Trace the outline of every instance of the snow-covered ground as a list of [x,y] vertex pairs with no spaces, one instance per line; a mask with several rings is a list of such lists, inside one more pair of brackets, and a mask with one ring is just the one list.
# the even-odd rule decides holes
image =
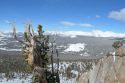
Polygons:
[[86,44],[82,43],[77,43],[75,44],[69,44],[67,49],[64,50],[64,52],[79,52],[84,50]]
[[[26,83],[30,83],[31,82],[30,79],[16,79],[6,81],[8,80],[4,79],[2,79],[4,80],[0,81],[0,83],[22,83],[22,82]],[[64,77],[60,77],[60,83],[76,83],[76,80],[74,79],[67,79],[66,77],[62,78]]]
[[16,78],[18,79],[8,80],[7,82],[7,79],[4,79],[0,81],[0,83],[24,83],[22,82],[26,83],[30,83],[30,79],[22,79]]
[[[59,65],[60,81],[60,83],[76,83],[76,80],[77,78],[80,73],[81,72],[85,69],[86,65],[82,62],[78,61],[80,62],[60,62]],[[25,83],[30,83],[31,82],[31,78],[32,76],[31,75],[29,76],[25,79],[23,79],[25,78],[21,79],[17,77],[16,79],[8,80],[8,82],[6,78],[2,79],[0,79],[0,83],[22,83],[23,80],[24,82]],[[67,70],[68,66],[69,67],[71,68],[71,72],[72,74],[70,79],[68,78],[67,77],[67,72],[66,74]],[[57,66],[58,65],[54,63],[54,70],[56,70]],[[51,68],[51,65],[49,65],[49,68]]]

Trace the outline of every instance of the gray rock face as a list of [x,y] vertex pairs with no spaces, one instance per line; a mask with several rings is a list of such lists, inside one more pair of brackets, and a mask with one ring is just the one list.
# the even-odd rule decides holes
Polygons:
[[116,56],[114,57],[116,58],[114,62],[113,56],[108,56],[110,57],[105,57],[101,59],[100,60],[93,70],[92,69],[89,73],[88,71],[87,74],[84,74],[79,78],[78,83],[125,83],[125,57],[122,57]]

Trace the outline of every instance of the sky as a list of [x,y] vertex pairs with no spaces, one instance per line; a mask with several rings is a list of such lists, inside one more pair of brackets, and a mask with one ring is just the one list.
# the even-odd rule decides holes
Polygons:
[[42,24],[45,31],[88,31],[97,30],[106,31],[110,31],[118,33],[125,33],[125,0],[0,0],[0,31],[11,31],[12,27],[11,23],[15,22],[18,31],[23,31],[24,29],[25,24],[31,22],[33,25],[34,29],[36,29],[38,24]]

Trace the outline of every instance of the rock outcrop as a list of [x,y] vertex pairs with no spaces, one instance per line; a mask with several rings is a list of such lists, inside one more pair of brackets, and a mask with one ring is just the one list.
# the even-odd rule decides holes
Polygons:
[[97,65],[93,68],[94,69],[90,71],[82,74],[79,78],[78,82],[76,83],[125,83],[125,56],[121,57],[122,56],[110,56],[106,57],[106,55],[104,58],[100,59],[100,60]]
[[120,48],[116,49],[116,51],[115,55],[117,56],[121,56],[121,57],[125,56],[125,46],[121,46]]

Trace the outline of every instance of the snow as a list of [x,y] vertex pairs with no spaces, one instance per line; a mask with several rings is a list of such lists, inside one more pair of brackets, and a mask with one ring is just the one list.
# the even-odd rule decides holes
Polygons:
[[60,83],[76,83],[76,79],[68,79],[64,77],[65,78],[61,78]]
[[115,63],[116,57],[115,52],[111,52],[109,53],[113,55],[113,60]]
[[83,55],[81,52],[80,56],[90,56],[86,51]]
[[[46,31],[45,34],[47,34],[48,36],[48,34],[61,36],[64,37],[69,37],[74,38],[78,36],[87,36],[100,37],[117,37],[122,38],[120,37],[125,37],[125,34],[121,33],[117,33],[110,31],[105,31],[97,30],[93,30],[88,32],[84,31]],[[0,33],[0,37],[7,37],[8,38],[13,37],[10,33],[12,32],[5,32],[7,33],[1,32]]]
[[5,47],[1,48],[0,49],[0,50],[9,51],[21,51],[21,49],[8,49]]
[[98,30],[94,30],[89,32],[81,31],[47,31],[46,34],[57,35],[64,37],[69,37],[74,38],[78,36],[87,36],[100,37],[121,37],[119,38],[124,37],[125,37],[125,34],[112,32],[113,31],[104,31]]
[[3,45],[7,45],[5,43],[1,43],[0,46]]
[[0,83],[22,83],[23,80],[24,82],[25,83],[30,83],[31,81],[32,75],[30,75],[26,78],[23,78],[21,79],[18,77],[14,79],[11,79],[7,80],[7,78],[3,78],[2,81],[0,78]]
[[[59,67],[60,77],[60,83],[77,83],[76,80],[80,72],[80,71],[84,70],[84,69],[85,64],[84,63],[79,61],[77,62],[67,62],[63,61],[59,63]],[[5,78],[0,80],[0,83],[22,83],[23,80],[24,82],[25,83],[30,83],[32,76],[33,75],[29,75],[25,80],[25,78],[21,79],[17,76],[17,78],[10,80],[6,81],[8,80]],[[76,76],[69,79],[67,78],[66,73],[67,67],[71,66],[71,65],[75,64],[75,67],[79,67],[79,70],[78,70],[75,68],[71,70],[72,73],[76,75]],[[58,68],[57,67],[56,63],[54,63],[54,69]],[[51,69],[51,65],[50,65],[47,67]]]
[[9,34],[8,35],[9,31],[8,33],[2,32],[0,32],[0,40],[6,40],[3,38],[11,38],[13,36]]
[[[68,79],[65,75],[61,74],[60,75],[60,83],[77,83],[76,80],[77,77],[79,72],[75,70],[70,71],[77,76],[74,78]],[[30,83],[31,81],[32,76],[30,74],[30,77],[29,75],[27,79],[20,79],[18,78],[11,80],[6,81],[8,80],[5,78],[0,81],[0,83],[22,83],[23,80],[24,82],[25,83]],[[62,72],[66,73],[66,71],[67,67],[71,65],[73,63],[69,62],[62,62],[60,63],[59,64],[59,68],[60,74]],[[83,63],[81,62],[74,62],[78,65],[80,65],[80,69],[82,70],[83,68],[81,64]],[[54,68],[57,68],[57,66],[54,62]],[[48,66],[51,68],[51,65]],[[63,68],[63,69],[62,70],[62,68]]]
[[6,37],[0,35],[0,41],[5,40],[4,38]]
[[[27,80],[23,79],[18,79],[8,80],[8,82],[5,78],[4,80],[0,81],[0,83],[22,83],[23,80],[24,82],[25,83],[30,83],[30,79],[25,79]],[[73,79],[68,79],[65,77],[61,77],[60,80],[61,78],[60,83],[76,83],[76,79],[71,78]]]
[[22,83],[23,80],[24,82],[25,83],[30,83],[30,80],[26,79],[27,80],[24,79],[20,80],[22,79],[18,79],[8,80],[8,81],[5,79],[0,82],[1,83]]
[[78,77],[79,72],[77,71],[72,70],[71,72],[77,75]]
[[67,49],[64,50],[64,52],[79,52],[84,50],[86,44],[82,43],[77,43],[75,44],[69,44]]
[[115,52],[111,53],[113,54],[113,61],[115,62],[116,59]]
[[5,33],[1,32],[0,31],[0,36],[6,36]]
[[57,46],[57,48],[66,48],[66,46],[64,45],[59,45],[61,46]]

